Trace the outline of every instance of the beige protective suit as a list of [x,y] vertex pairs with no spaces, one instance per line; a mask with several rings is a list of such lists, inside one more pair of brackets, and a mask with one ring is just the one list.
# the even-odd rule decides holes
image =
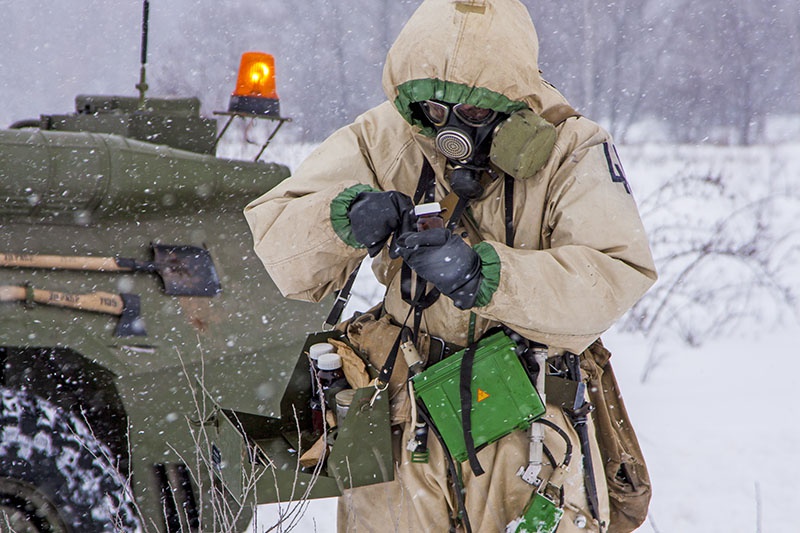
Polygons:
[[[284,296],[316,302],[342,285],[366,254],[366,249],[349,245],[332,226],[331,202],[347,189],[360,184],[413,196],[425,157],[435,169],[437,200],[449,192],[447,160],[435,149],[434,140],[409,118],[408,102],[429,98],[465,102],[506,111],[523,104],[537,113],[567,101],[541,77],[538,68],[538,39],[526,8],[516,0],[459,1],[425,0],[405,26],[387,57],[382,84],[388,101],[370,110],[329,137],[286,181],[246,207],[245,214],[253,233],[256,252]],[[586,118],[570,118],[560,125],[555,146],[545,166],[532,176],[516,176],[513,203],[514,247],[505,244],[504,179],[496,179],[470,207],[483,239],[496,251],[500,268],[498,285],[487,305],[462,312],[444,295],[423,314],[422,329],[455,344],[466,346],[471,311],[476,314],[478,335],[499,322],[554,350],[583,351],[621,316],[655,282],[656,274],[644,230],[608,132]],[[447,531],[455,504],[448,483],[441,447],[430,437],[431,461],[425,465],[410,463],[407,451],[399,458],[396,482],[349,490],[340,503],[339,528],[343,531]],[[473,531],[500,531],[522,512],[533,490],[515,474],[528,460],[527,434],[518,431],[481,450],[477,455],[487,474],[476,478],[465,463],[463,470],[467,507]],[[570,434],[576,455],[564,486],[566,512],[558,532],[577,531],[583,517],[589,519],[585,531],[601,531],[588,513],[577,436],[559,408],[548,406],[548,417]],[[390,259],[385,249],[373,262],[374,274],[387,288],[385,312],[401,323],[409,309],[399,295],[399,274],[388,280]],[[602,464],[595,444],[593,452],[602,521],[608,523],[608,504]],[[562,439],[548,430],[545,444],[558,459],[565,449]]]

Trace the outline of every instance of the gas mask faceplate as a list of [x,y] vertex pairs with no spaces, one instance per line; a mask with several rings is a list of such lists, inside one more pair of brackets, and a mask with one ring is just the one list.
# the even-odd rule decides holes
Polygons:
[[449,160],[453,168],[453,172],[450,178],[451,185],[460,198],[473,199],[482,195],[483,189],[479,182],[479,172],[488,169],[488,164],[493,130],[508,116],[490,109],[481,108],[467,104],[449,104],[432,100],[419,102],[420,109],[436,131],[435,143],[437,150]]
[[430,100],[418,102],[424,115],[434,128],[436,132],[436,147],[444,155],[455,164],[462,164],[483,165],[488,155],[489,144],[485,141],[490,137],[493,130],[507,116],[496,111],[467,104],[451,104]]
[[484,193],[479,178],[481,172],[489,169],[489,162],[502,171],[519,179],[529,178],[541,169],[550,157],[557,135],[555,127],[535,112],[527,108],[516,111],[510,115],[489,109],[466,104],[450,104],[433,100],[416,102],[425,120],[436,132],[435,143],[437,150],[450,161],[453,171],[450,177],[451,186],[460,197],[467,199],[479,198]]

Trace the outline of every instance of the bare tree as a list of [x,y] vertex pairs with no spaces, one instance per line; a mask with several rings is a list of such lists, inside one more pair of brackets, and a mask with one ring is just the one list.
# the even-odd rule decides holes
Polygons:
[[688,345],[697,346],[720,335],[746,331],[747,324],[780,324],[786,317],[797,320],[796,305],[799,288],[787,265],[795,265],[800,257],[800,239],[796,222],[787,220],[783,214],[800,209],[800,196],[794,188],[742,189],[732,186],[722,175],[688,172],[665,183],[640,204],[659,271],[659,282],[629,312],[622,324],[624,330],[642,332],[650,341],[652,350],[642,378],[646,379],[652,371],[669,356],[661,348],[669,337],[678,337]]

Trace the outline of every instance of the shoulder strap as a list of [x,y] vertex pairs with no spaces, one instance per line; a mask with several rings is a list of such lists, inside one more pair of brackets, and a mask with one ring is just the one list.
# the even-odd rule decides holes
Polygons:
[[323,330],[327,331],[333,329],[339,322],[344,309],[349,300],[354,282],[356,278],[362,262],[359,263],[347,279],[343,287],[338,291],[333,305],[323,325]]
[[505,212],[505,233],[506,245],[513,248],[514,240],[513,211],[514,191],[515,179],[506,173],[504,186],[505,186],[504,202]]
[[[506,231],[505,235],[506,243],[509,247],[513,247],[514,239],[513,214],[514,178],[506,173],[505,178],[505,193],[504,197],[505,211],[505,225]],[[541,117],[556,127],[560,125],[569,118],[577,118],[583,116],[568,104],[562,103],[551,107],[545,110],[541,113]]]
[[419,204],[423,197],[426,203],[434,201],[435,189],[435,172],[432,166],[426,157],[423,156],[423,165],[413,199],[414,204]]
[[576,111],[573,107],[565,103],[560,103],[544,110],[540,115],[543,118],[554,126],[559,126],[569,118],[575,117],[576,118],[583,116]]

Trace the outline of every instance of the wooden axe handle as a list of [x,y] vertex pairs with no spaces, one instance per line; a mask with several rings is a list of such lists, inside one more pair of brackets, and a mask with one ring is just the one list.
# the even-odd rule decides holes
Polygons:
[[123,298],[118,294],[103,292],[98,292],[83,294],[74,294],[52,291],[21,286],[0,286],[0,302],[17,301],[27,301],[31,295],[34,302],[47,305],[70,308],[114,315],[118,316],[122,315],[124,308]]
[[117,263],[115,258],[107,257],[72,256],[25,254],[4,253],[4,252],[0,254],[0,266],[7,267],[40,268],[75,270],[106,271],[130,271],[130,268],[120,267]]

